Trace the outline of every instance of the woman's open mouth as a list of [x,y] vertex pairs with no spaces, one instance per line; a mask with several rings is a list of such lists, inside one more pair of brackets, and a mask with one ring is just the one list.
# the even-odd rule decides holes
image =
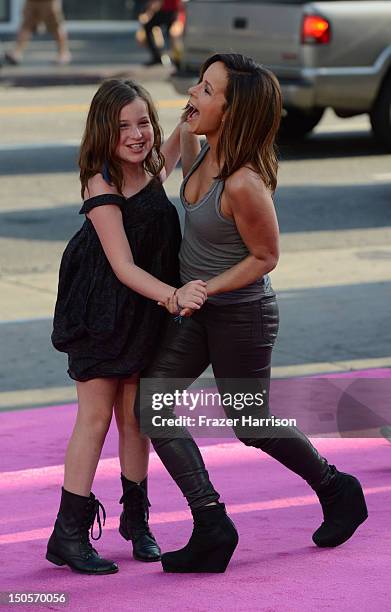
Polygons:
[[188,103],[185,108],[186,118],[187,121],[191,121],[196,118],[198,118],[200,114],[198,110],[194,105],[189,102]]

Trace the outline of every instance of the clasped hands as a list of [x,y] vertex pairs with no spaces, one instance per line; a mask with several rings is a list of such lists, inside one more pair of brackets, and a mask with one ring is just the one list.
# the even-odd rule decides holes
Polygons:
[[190,282],[175,290],[173,294],[164,302],[158,302],[158,305],[163,306],[173,315],[179,315],[182,317],[191,317],[195,310],[199,310],[203,305],[207,298],[206,282],[200,280],[190,281]]

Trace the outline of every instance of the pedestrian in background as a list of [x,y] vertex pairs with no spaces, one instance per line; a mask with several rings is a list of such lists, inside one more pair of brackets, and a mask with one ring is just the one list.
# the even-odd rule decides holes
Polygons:
[[161,49],[158,45],[154,33],[154,29],[158,27],[166,31],[167,36],[171,41],[171,36],[170,32],[171,28],[178,19],[182,4],[181,0],[152,0],[148,4],[145,13],[139,17],[144,28],[146,37],[146,42],[152,56],[146,65],[150,66],[164,63],[164,56]]
[[21,25],[17,35],[16,44],[14,50],[10,52],[6,52],[4,58],[7,63],[14,65],[18,65],[22,60],[24,51],[32,35],[42,23],[46,28],[54,37],[58,46],[58,56],[57,63],[62,65],[67,64],[71,61],[71,56],[68,43],[68,37],[64,25],[64,15],[62,9],[61,0],[26,0],[23,9],[23,17]]

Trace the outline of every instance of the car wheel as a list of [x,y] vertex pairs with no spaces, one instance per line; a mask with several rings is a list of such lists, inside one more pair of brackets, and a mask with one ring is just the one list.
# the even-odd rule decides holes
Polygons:
[[376,139],[389,150],[391,150],[391,74],[385,81],[382,86],[376,101],[370,114],[371,125]]
[[288,108],[290,109],[286,109],[286,114],[282,119],[279,134],[280,140],[285,140],[303,138],[312,131],[314,127],[318,124],[324,113],[324,109],[315,109],[308,112],[308,113],[298,109]]

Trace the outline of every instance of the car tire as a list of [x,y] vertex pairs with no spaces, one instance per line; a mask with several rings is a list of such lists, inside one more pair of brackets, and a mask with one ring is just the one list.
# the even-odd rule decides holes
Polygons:
[[376,139],[389,150],[391,150],[391,75],[384,81],[372,110],[370,114],[370,118],[373,132]]
[[290,108],[286,110],[286,115],[282,117],[279,133],[279,139],[282,140],[299,139],[303,138],[312,131],[314,127],[318,124],[324,113],[324,109],[316,109],[306,112],[298,109]]

